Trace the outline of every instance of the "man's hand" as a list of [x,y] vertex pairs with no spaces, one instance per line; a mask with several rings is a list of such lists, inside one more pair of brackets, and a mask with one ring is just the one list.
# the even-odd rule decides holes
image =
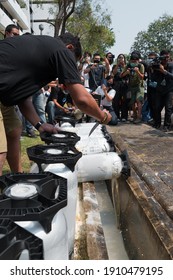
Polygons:
[[51,124],[45,123],[43,123],[38,130],[39,130],[40,133],[45,132],[47,132],[51,134],[55,134],[59,132],[57,131],[61,131],[59,129]]
[[166,75],[167,73],[167,72],[162,64],[161,65],[160,63],[159,68],[158,70],[162,73]]

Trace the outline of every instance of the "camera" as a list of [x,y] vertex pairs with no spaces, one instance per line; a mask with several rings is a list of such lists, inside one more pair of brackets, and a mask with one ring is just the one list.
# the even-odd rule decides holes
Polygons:
[[158,56],[152,59],[148,59],[147,62],[148,67],[152,67],[154,69],[159,69],[160,67],[161,62],[167,58],[167,56],[165,55],[161,56]]
[[139,64],[137,63],[128,63],[127,65],[127,69],[129,69],[131,75],[134,75],[135,73],[134,68],[139,66]]

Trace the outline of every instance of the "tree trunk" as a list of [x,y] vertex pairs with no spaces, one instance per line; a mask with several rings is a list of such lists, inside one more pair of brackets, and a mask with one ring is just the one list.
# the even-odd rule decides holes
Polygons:
[[55,25],[55,30],[54,35],[55,37],[60,35],[66,32],[65,27],[67,19],[73,14],[75,8],[76,0],[61,0],[58,2],[59,8],[59,10],[57,16],[56,14]]

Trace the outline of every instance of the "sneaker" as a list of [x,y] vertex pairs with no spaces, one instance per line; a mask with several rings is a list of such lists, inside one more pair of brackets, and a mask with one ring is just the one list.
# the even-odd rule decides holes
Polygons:
[[30,129],[32,130],[28,130],[27,132],[27,136],[32,138],[36,138],[37,136],[35,134],[34,130]]
[[135,124],[140,124],[142,122],[140,118],[138,118],[132,122]]
[[159,129],[160,129],[161,125],[159,124],[155,124],[157,125],[153,125],[154,128]]
[[127,120],[124,118],[123,117],[121,121],[125,123]]
[[171,129],[167,126],[163,126],[162,131],[165,132],[169,132],[170,130]]
[[151,119],[150,119],[147,121],[150,126],[151,124],[151,127],[154,123],[154,121],[152,117]]

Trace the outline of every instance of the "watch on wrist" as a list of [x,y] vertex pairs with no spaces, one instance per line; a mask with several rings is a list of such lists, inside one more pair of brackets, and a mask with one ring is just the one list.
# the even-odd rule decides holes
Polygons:
[[40,127],[44,122],[43,121],[40,121],[34,126],[38,131]]

